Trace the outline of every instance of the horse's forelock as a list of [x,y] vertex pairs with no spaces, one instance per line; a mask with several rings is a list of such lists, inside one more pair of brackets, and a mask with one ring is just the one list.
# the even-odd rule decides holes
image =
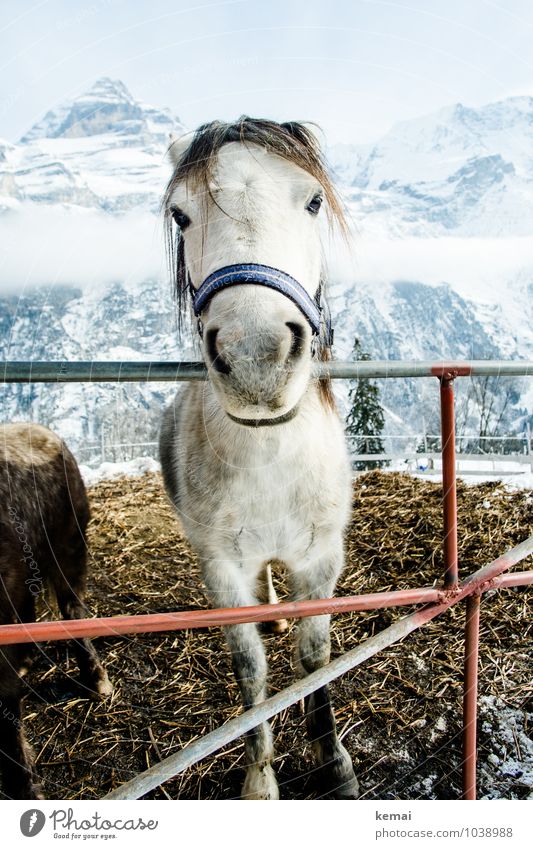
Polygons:
[[219,151],[225,145],[231,142],[258,145],[303,169],[314,177],[324,190],[330,222],[337,225],[344,235],[348,232],[342,203],[331,179],[317,139],[308,127],[299,122],[279,123],[265,119],[254,119],[244,115],[235,122],[227,123],[215,121],[201,125],[196,131],[191,142],[183,153],[166,188],[163,204],[165,210],[178,183],[187,181],[195,187],[205,189],[209,195],[209,184]]

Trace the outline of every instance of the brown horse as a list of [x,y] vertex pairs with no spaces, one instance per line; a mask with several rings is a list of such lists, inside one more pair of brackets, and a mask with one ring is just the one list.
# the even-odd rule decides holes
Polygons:
[[[22,424],[0,425],[0,624],[35,621],[35,600],[47,583],[53,590],[64,619],[79,619],[86,615],[83,604],[86,575],[86,528],[89,517],[89,505],[83,481],[74,458],[60,438],[41,425]],[[0,767],[2,771],[4,795],[9,798],[26,799],[41,798],[35,778],[32,755],[24,734],[21,718],[24,684],[21,676],[28,657],[28,645],[15,644],[0,647]],[[112,692],[112,686],[92,644],[87,638],[74,641],[82,682],[93,693],[106,696]]]

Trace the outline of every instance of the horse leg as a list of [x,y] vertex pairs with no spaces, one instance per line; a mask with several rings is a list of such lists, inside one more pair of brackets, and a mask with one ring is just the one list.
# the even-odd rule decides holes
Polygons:
[[22,724],[22,695],[24,684],[16,670],[19,663],[19,647],[7,646],[0,650],[0,768],[2,773],[4,794],[11,799],[39,799],[43,798],[36,780],[31,749],[27,742]]
[[[225,637],[231,653],[233,671],[239,686],[245,711],[264,700],[266,691],[267,665],[265,652],[256,624],[250,623],[224,627]],[[273,755],[273,739],[270,724],[265,721],[245,734],[245,748],[247,771],[241,794],[243,799],[279,799],[279,790],[271,762]],[[212,603],[218,607],[242,607],[256,604],[257,600],[240,569],[226,562],[203,563],[203,576]]]
[[[72,641],[80,672],[80,678],[83,684],[91,691],[101,696],[111,695],[113,691],[113,686],[93,644],[89,638],[81,638]],[[77,595],[76,590],[64,584],[56,588],[58,604],[61,614],[65,620],[73,620],[85,618],[87,614],[81,600]]]
[[[327,791],[337,798],[348,799],[357,798],[360,792],[349,753],[338,739],[334,714],[331,705],[327,686],[322,686],[305,698],[306,723],[308,735],[313,747],[318,764],[322,767],[322,773]],[[300,619],[297,632],[297,664],[301,675],[310,674],[328,663],[330,655],[330,615],[322,615]],[[330,555],[292,575],[297,597],[308,599],[332,597],[338,575],[342,567],[342,547],[336,555]]]
[[[264,568],[260,573],[258,580],[258,596],[262,603],[273,604],[278,604],[278,598],[272,580],[272,575],[271,564],[267,563]],[[263,623],[264,630],[273,633],[280,634],[287,630],[288,624],[286,618]]]
[[[73,620],[85,618],[87,614],[84,604],[86,573],[86,550],[84,540],[78,534],[73,544],[58,554],[57,560],[50,572],[60,612],[65,620]],[[113,687],[94,647],[89,637],[72,641],[80,672],[81,681],[88,689],[101,696],[109,696],[113,691]]]

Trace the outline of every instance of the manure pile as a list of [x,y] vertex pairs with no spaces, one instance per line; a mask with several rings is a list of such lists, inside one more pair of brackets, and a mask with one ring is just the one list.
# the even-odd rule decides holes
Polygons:
[[[67,643],[42,644],[26,679],[31,689],[25,701],[25,725],[47,798],[93,800],[241,712],[240,701],[221,631],[212,629],[97,640],[96,644],[116,689],[111,700],[93,701],[77,684],[77,670]],[[352,756],[364,798],[457,798],[461,784],[461,710],[464,610],[464,603],[331,685],[339,732]],[[103,482],[89,489],[93,517],[90,526],[91,574],[88,599],[91,613],[100,616],[206,608],[198,567],[167,502],[158,473]],[[532,792],[531,712],[531,611],[529,590],[521,588],[488,593],[482,601],[480,671],[479,794],[524,799]],[[442,548],[441,487],[400,474],[374,472],[359,476],[354,482],[352,522],[346,539],[347,563],[337,595],[431,585],[443,576]],[[533,533],[533,496],[527,492],[509,492],[495,482],[468,487],[458,484],[460,575],[467,574]],[[323,794],[299,705],[273,719],[277,753],[275,763],[282,799],[318,798]],[[240,740],[149,794],[153,798],[214,799],[238,797],[243,777],[243,745]],[[332,657],[352,648],[413,608],[337,615],[332,624]],[[276,692],[292,681],[292,623],[286,634],[264,636],[270,667],[269,691]],[[285,594],[282,579],[277,579],[281,598]],[[530,559],[516,569],[532,568]]]

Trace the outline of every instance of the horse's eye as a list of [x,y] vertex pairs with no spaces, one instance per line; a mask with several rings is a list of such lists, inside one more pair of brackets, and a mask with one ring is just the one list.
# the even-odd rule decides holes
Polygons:
[[312,215],[317,215],[321,207],[323,200],[323,196],[320,194],[316,194],[312,199],[306,208]]
[[174,221],[181,230],[185,230],[190,223],[189,217],[181,210],[177,207],[171,207],[171,213]]

